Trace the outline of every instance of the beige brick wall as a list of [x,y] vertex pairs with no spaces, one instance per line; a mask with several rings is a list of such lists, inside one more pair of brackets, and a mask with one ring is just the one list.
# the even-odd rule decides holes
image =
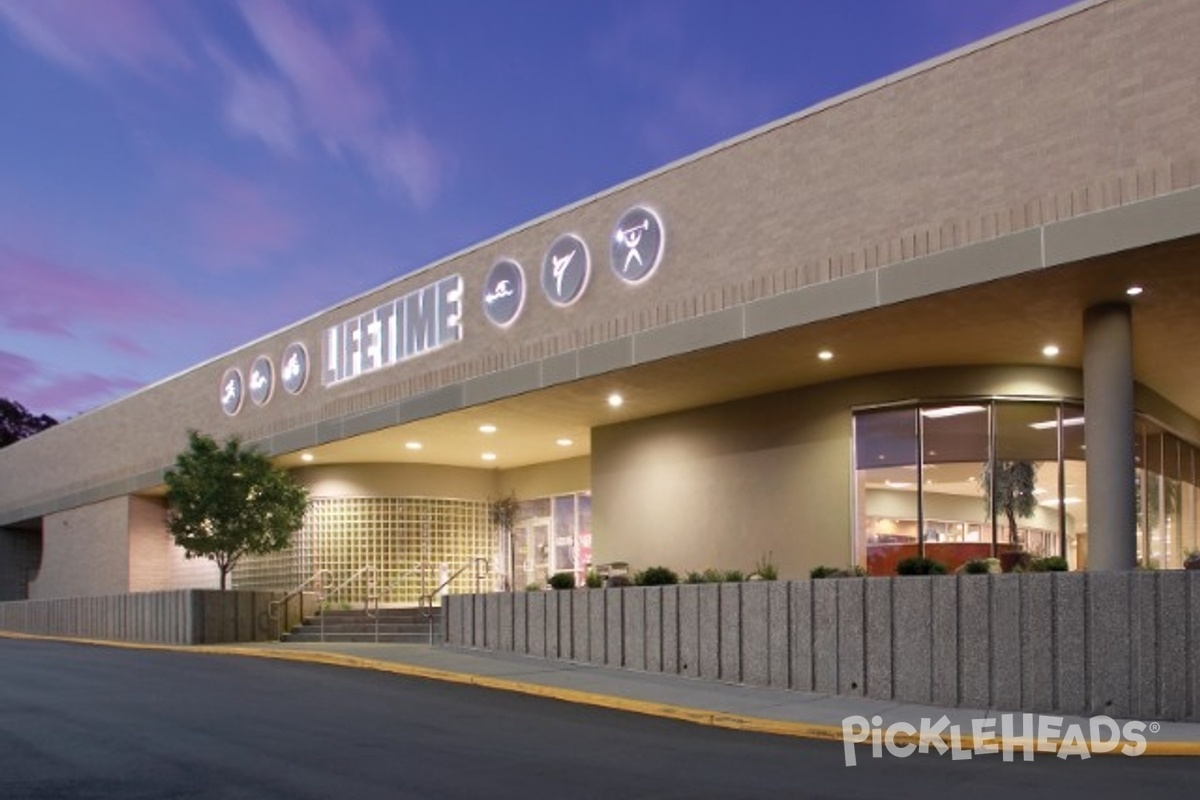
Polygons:
[[40,570],[30,584],[30,599],[36,600],[60,597],[120,594],[129,591],[129,500],[124,496],[46,516],[43,521],[43,556]]
[[[1194,0],[1113,0],[877,86],[676,165],[463,253],[417,275],[0,452],[0,512],[164,467],[184,445],[186,428],[256,438],[370,408],[489,372],[810,284],[1195,185],[1200,181],[1200,9]],[[320,385],[320,334],[327,327],[453,272],[463,275],[467,288],[464,342],[325,391]],[[278,393],[264,409],[248,405],[237,418],[225,418],[217,402],[217,383],[227,366],[248,368],[258,354],[278,358],[289,341],[308,344],[314,377],[300,398]],[[653,279],[636,289],[620,285],[608,268],[606,246],[614,222],[626,208],[643,202],[659,209],[667,230],[667,257]],[[580,233],[592,249],[594,276],[585,298],[567,310],[552,308],[538,293],[536,276],[547,245],[564,231]],[[503,333],[490,328],[478,310],[484,272],[501,256],[520,259],[533,286],[521,321]],[[330,264],[331,276],[350,265]]]
[[219,588],[219,571],[210,559],[187,559],[182,549],[176,546],[165,525],[166,507],[160,499],[134,496],[129,498],[128,534],[129,538],[129,592],[143,592],[190,588]]

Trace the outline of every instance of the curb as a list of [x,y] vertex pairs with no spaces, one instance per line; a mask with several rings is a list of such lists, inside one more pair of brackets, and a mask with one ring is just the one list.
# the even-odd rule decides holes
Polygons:
[[[101,647],[246,657],[360,669],[455,684],[468,685],[531,696],[726,729],[823,741],[843,742],[842,726],[784,721],[621,697],[527,682],[326,652],[271,650],[252,646],[155,644],[37,635],[0,631],[0,638],[52,641]],[[1016,754],[1031,749],[1052,756],[1049,750],[1036,750],[1037,742],[1021,737],[1009,742],[998,736],[976,742],[972,736],[962,736],[957,743],[958,749],[983,755],[1010,749]],[[1200,757],[1200,741],[1154,741],[1148,739],[1142,756],[1183,757]],[[953,744],[947,737],[898,734],[893,739],[895,745],[935,746],[939,742],[948,748]],[[1115,750],[1095,750],[1093,742],[1083,742],[1090,755],[1121,755]],[[858,746],[867,748],[883,737],[877,729],[870,739]]]

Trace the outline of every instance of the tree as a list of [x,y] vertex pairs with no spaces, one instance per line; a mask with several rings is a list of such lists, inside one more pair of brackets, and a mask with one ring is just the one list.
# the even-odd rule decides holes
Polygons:
[[0,448],[5,447],[19,440],[30,436],[57,424],[56,419],[44,414],[36,417],[19,403],[5,398],[0,398]]
[[295,483],[287,471],[275,467],[266,456],[250,448],[244,448],[236,437],[227,439],[223,446],[208,436],[190,430],[188,448],[177,456],[175,466],[163,476],[167,485],[168,529],[188,558],[201,557],[212,559],[220,569],[220,589],[225,590],[228,574],[243,555],[275,552],[288,547],[293,533],[301,527],[308,503],[308,491]]
[[996,460],[993,471],[991,463],[985,467],[983,479],[985,497],[990,496],[997,514],[1002,514],[1007,518],[1011,543],[1022,544],[1017,519],[1032,518],[1039,502],[1035,492],[1038,463],[1026,460]]

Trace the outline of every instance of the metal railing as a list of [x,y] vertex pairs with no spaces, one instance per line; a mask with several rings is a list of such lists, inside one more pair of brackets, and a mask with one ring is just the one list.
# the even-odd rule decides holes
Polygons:
[[[376,568],[372,565],[366,565],[356,571],[332,588],[326,589],[327,582],[332,581],[333,573],[327,569],[321,569],[279,599],[271,602],[268,609],[268,614],[272,621],[279,622],[279,608],[298,596],[302,596],[306,590],[315,590],[318,606],[318,616],[320,623],[320,641],[325,643],[325,612],[331,599],[364,576],[367,578],[367,593],[364,599],[364,614],[374,620],[374,639],[378,644],[380,619],[379,611],[380,597],[376,580]],[[300,606],[303,612],[303,600]]]
[[[268,608],[268,615],[273,622],[279,622],[278,612],[280,607],[285,605],[295,597],[302,596],[306,589],[315,586],[319,603],[324,596],[323,586],[326,580],[332,578],[332,574],[329,570],[321,569],[286,594],[281,599],[272,601]],[[301,611],[303,615],[303,601],[301,601]]]
[[380,598],[375,577],[376,571],[374,565],[366,565],[350,575],[339,584],[328,591],[321,597],[320,632],[320,641],[325,642],[325,605],[333,597],[364,576],[367,578],[367,593],[364,599],[364,612],[367,617],[374,619],[374,637],[375,643],[379,643],[379,606]]
[[483,557],[475,557],[465,563],[451,574],[430,592],[420,595],[418,603],[421,613],[426,619],[428,623],[429,642],[432,646],[434,642],[433,618],[432,609],[433,599],[454,580],[471,567],[475,568],[475,594],[479,594],[481,582],[490,575],[490,560]]

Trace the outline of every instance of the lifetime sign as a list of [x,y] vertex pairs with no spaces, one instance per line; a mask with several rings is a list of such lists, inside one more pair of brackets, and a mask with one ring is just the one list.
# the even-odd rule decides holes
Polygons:
[[463,282],[460,275],[452,275],[346,321],[328,328],[324,334],[323,385],[328,386],[403,362],[462,340],[462,314]]

